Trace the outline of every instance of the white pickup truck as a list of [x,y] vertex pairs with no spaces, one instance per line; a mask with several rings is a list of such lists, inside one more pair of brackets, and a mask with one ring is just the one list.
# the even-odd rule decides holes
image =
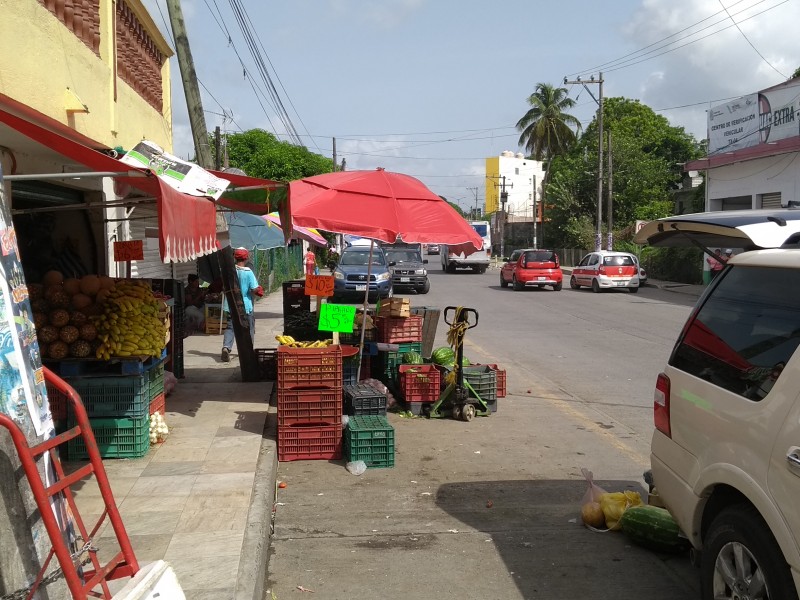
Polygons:
[[465,256],[463,250],[463,246],[450,246],[442,245],[440,253],[442,267],[445,272],[450,273],[455,273],[457,268],[468,268],[479,273],[484,273],[490,265],[490,258],[486,250],[477,251]]

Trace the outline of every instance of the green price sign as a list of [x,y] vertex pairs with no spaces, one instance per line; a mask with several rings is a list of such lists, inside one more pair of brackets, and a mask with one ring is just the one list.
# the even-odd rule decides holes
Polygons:
[[356,310],[355,306],[342,305],[327,303],[323,303],[320,307],[320,313],[318,330],[345,333],[352,333]]

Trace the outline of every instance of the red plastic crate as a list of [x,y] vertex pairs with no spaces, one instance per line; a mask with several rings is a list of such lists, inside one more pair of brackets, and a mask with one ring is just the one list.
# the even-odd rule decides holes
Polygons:
[[343,383],[342,351],[339,345],[322,348],[292,348],[284,346],[280,346],[277,353],[278,361],[277,382],[279,391],[288,389],[325,387],[341,390]]
[[413,365],[407,364],[398,366],[400,388],[406,402],[434,402],[439,398],[441,391],[441,376],[439,370],[433,365]]
[[149,415],[154,415],[152,414],[158,413],[165,416],[165,395],[162,391],[162,393],[157,395],[150,403],[149,408]]
[[277,396],[278,426],[311,423],[340,424],[343,413],[343,393],[341,389],[337,390],[326,388],[318,388],[314,389],[303,389],[279,390]]
[[378,331],[378,341],[385,343],[418,342],[422,341],[423,316],[410,316],[408,317],[376,317],[375,321]]
[[335,425],[319,424],[286,425],[278,427],[278,460],[283,462],[297,460],[333,460],[342,458],[342,425],[340,423]]
[[507,377],[506,370],[499,368],[497,364],[489,364],[485,366],[487,366],[496,372],[496,377],[497,397],[502,398],[506,397],[507,393]]

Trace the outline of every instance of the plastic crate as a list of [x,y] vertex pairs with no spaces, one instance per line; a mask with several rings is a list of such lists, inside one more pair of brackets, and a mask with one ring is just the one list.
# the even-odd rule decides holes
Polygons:
[[385,343],[422,342],[423,316],[410,316],[408,317],[376,317],[375,321],[378,332],[378,341]]
[[399,386],[404,398],[405,402],[409,403],[416,402],[433,402],[437,400],[441,393],[441,376],[439,371],[434,365],[410,365],[404,364],[398,366],[399,380]]
[[256,348],[255,351],[259,367],[259,371],[261,380],[270,381],[277,381],[277,349],[272,349]]
[[149,399],[151,401],[164,392],[164,378],[165,368],[163,360],[161,363],[147,372],[148,376],[148,381]]
[[[408,352],[416,352],[421,353],[421,342],[416,342],[412,343],[400,343],[398,351],[393,351],[379,352],[377,355],[377,374],[382,380],[384,378],[394,383],[397,381],[397,368],[402,362],[403,355]],[[372,375],[376,374],[374,367]]]
[[350,418],[344,434],[344,449],[346,460],[351,461],[363,460],[369,468],[394,467],[395,449],[395,434],[394,429],[388,422],[385,416],[377,415],[358,415]]
[[277,352],[278,360],[277,381],[279,390],[299,388],[312,388],[327,387],[341,390],[343,384],[342,357],[342,350],[338,345],[324,348],[292,348],[284,346],[279,347]]
[[355,356],[343,358],[343,385],[345,386],[357,383],[357,378],[359,363],[359,356],[355,354]]
[[[340,333],[339,339],[341,344],[345,344],[360,345],[361,339],[361,329],[354,329],[352,333]],[[370,327],[364,333],[364,341],[376,341],[377,335],[377,329],[374,327]]]
[[496,372],[487,365],[481,365],[477,366],[471,366],[463,367],[464,380],[470,384],[474,390],[485,402],[490,403],[496,402],[497,395]]
[[283,462],[297,460],[333,460],[342,458],[342,425],[339,423],[334,425],[322,424],[310,424],[278,426],[278,460]]
[[[148,414],[151,397],[149,392],[150,388],[150,373],[146,373],[139,375],[104,377],[69,378],[65,380],[73,387],[80,397],[89,417],[123,417],[138,418]],[[72,407],[68,404],[67,409],[68,417],[72,411]],[[161,381],[163,389],[163,370]]]
[[385,415],[387,407],[387,396],[368,384],[362,383],[345,386],[344,393],[345,410],[348,415]]
[[497,364],[487,364],[488,367],[495,371],[496,375],[497,397],[499,398],[503,398],[507,396],[507,374],[506,370],[499,368]]
[[306,389],[278,390],[277,399],[278,426],[308,423],[333,424],[340,423],[343,412],[343,404],[342,393],[340,389],[319,388],[315,389]]
[[[137,418],[90,418],[90,423],[101,458],[136,458],[144,456],[149,449],[149,414]],[[68,457],[72,460],[89,458],[82,435],[68,441]],[[71,417],[68,422],[68,429],[77,425]]]
[[371,367],[372,363],[371,356],[367,354],[362,355],[360,380],[370,379],[372,376]]
[[305,279],[294,280],[286,281],[282,283],[283,300],[283,311],[284,317],[299,312],[310,312],[310,303],[311,297],[305,294]]
[[154,398],[150,401],[149,410],[149,415],[154,415],[152,414],[158,413],[165,416],[165,395],[162,391],[162,393]]

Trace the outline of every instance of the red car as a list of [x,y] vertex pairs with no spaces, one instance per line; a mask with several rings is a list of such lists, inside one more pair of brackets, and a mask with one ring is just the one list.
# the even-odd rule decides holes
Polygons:
[[500,285],[505,288],[511,283],[514,290],[521,290],[527,287],[543,288],[545,286],[552,286],[554,291],[561,291],[563,276],[558,256],[554,251],[543,249],[522,249],[515,250],[502,267],[500,277]]

